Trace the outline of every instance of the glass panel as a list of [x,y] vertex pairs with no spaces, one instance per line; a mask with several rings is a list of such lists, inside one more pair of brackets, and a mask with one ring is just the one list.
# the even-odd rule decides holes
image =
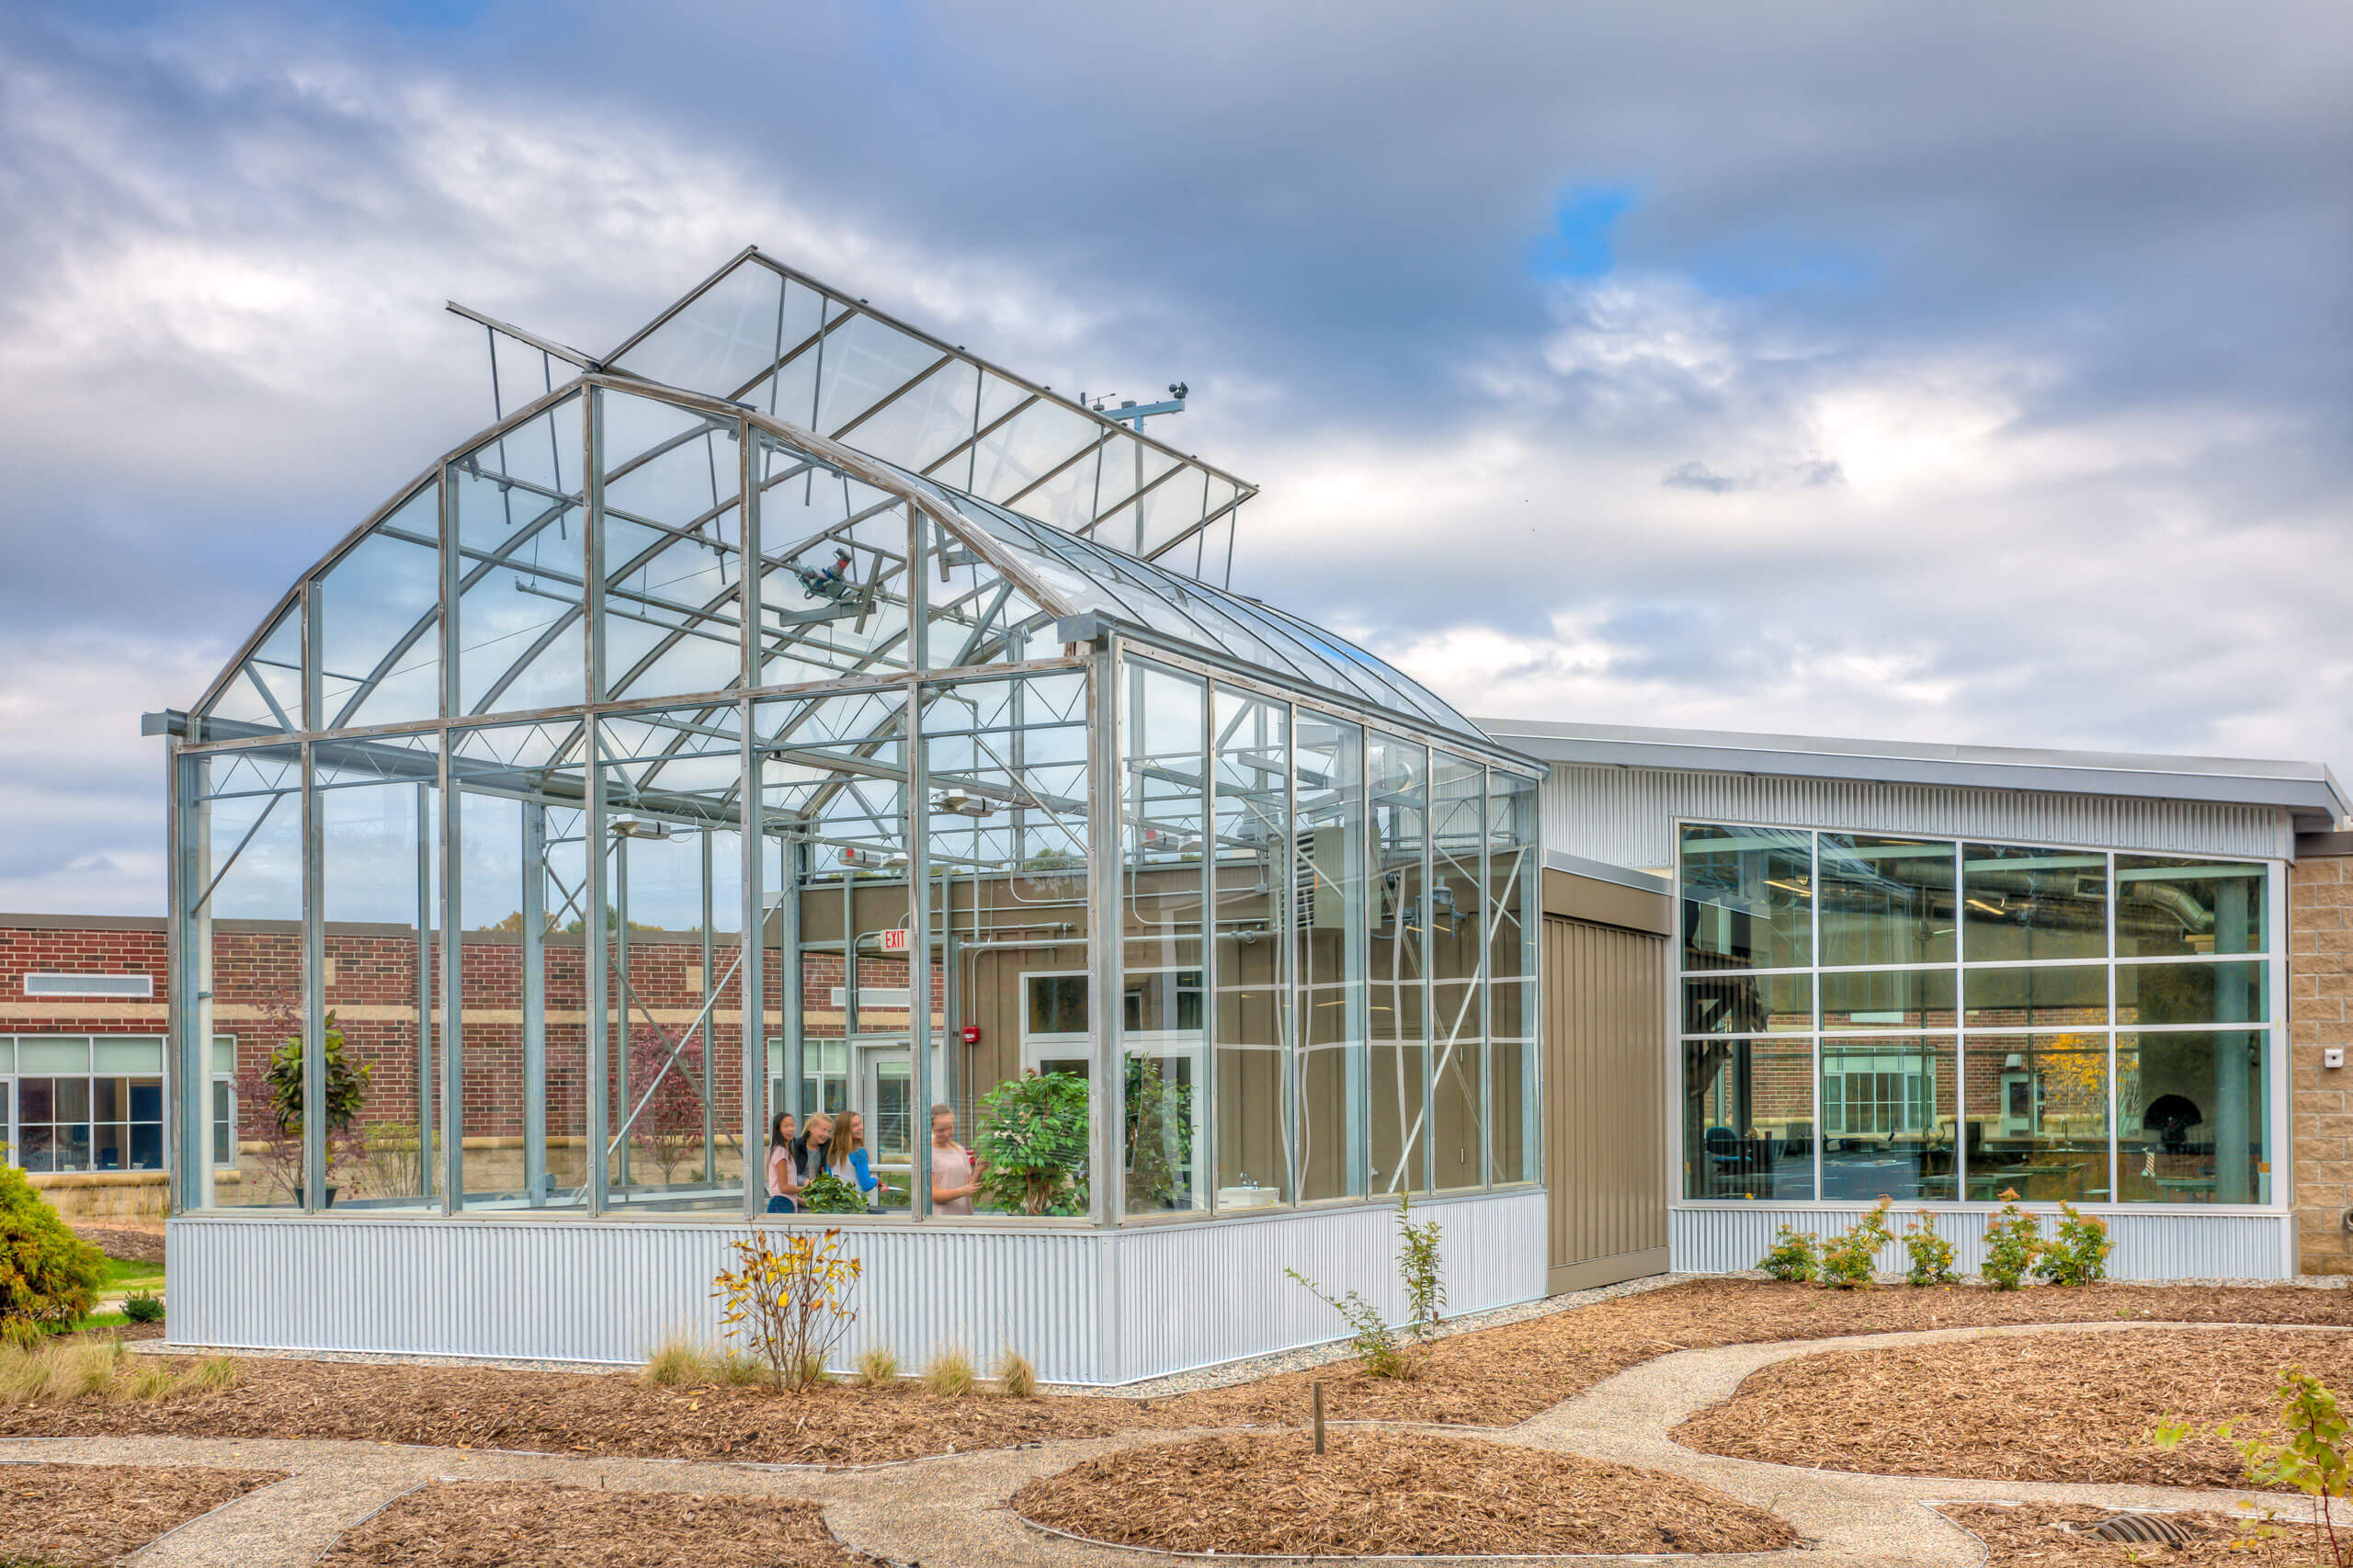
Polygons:
[[2107,950],[2107,860],[2105,855],[2071,850],[1968,845],[1963,849],[1964,959],[1972,962],[2105,957]]
[[1431,1140],[1434,1188],[1442,1191],[1479,1188],[1486,1182],[1483,1143],[1484,989],[1482,980],[1482,865],[1486,848],[1484,767],[1440,751],[1432,754],[1430,835],[1433,859],[1432,904],[1427,938],[1433,999]]
[[1357,726],[1302,710],[1298,721],[1296,772],[1298,818],[1294,874],[1298,903],[1293,965],[1300,1038],[1296,1082],[1298,1193],[1303,1201],[1363,1196],[1365,1165],[1367,904],[1363,732]]
[[163,1070],[163,1042],[159,1037],[100,1037],[93,1040],[93,1068],[97,1073],[120,1074],[159,1074]]
[[1204,924],[1206,687],[1199,680],[1131,660],[1124,665],[1120,722],[1125,919],[1125,1202],[1130,1214],[1203,1209],[1208,1201],[1203,1118],[1208,1108],[1199,1093],[1202,1042],[1199,991]]
[[322,722],[324,728],[428,721],[440,714],[440,493],[438,482],[429,482],[382,521],[324,574],[319,586]]
[[199,960],[208,969],[192,988],[208,1001],[209,1023],[233,1026],[237,1038],[236,1168],[216,1177],[215,1202],[221,1206],[296,1206],[303,1176],[302,1131],[276,1119],[267,1075],[272,1054],[283,1041],[301,1038],[302,1005],[301,932],[302,911],[301,751],[288,744],[206,756],[191,760],[191,832],[196,862],[188,888]]
[[1297,909],[1290,799],[1291,759],[1288,707],[1221,687],[1213,692],[1216,823],[1214,869],[1219,931],[1216,951],[1215,1202],[1221,1212],[1288,1203],[1292,1195],[1284,1086],[1290,1017],[1287,986]]
[[1802,967],[1811,962],[1813,906],[1810,834],[1797,830],[1686,825],[1680,834],[1683,965],[1687,971]]
[[2268,1021],[2269,963],[2260,960],[2234,962],[2121,964],[2115,969],[2117,1020],[2120,1026],[2166,1024],[2229,1024]]
[[453,491],[461,558],[458,624],[460,710],[468,715],[579,704],[585,694],[582,615],[585,555],[582,504],[583,441],[581,400],[575,395],[460,459],[446,471]]
[[216,1079],[211,1085],[211,1113],[213,1164],[216,1168],[216,1181],[220,1170],[234,1170],[236,1162],[233,1151],[236,1114],[233,1100],[233,1086],[228,1081]]
[[1970,1028],[1994,1028],[2102,1026],[2108,1022],[2108,968],[2104,965],[1969,969],[1964,971],[1964,1022]]
[[1814,1197],[1814,1150],[1813,1061],[1806,1041],[1694,1040],[1683,1043],[1685,1198],[1809,1200]]
[[2109,1042],[2104,1031],[1967,1038],[1964,1116],[1968,1123],[1963,1198],[1990,1203],[2008,1190],[2029,1201],[2109,1201]]
[[2267,1112],[2270,1031],[2256,1029],[2206,1032],[2120,1032],[2117,1037],[2120,1199],[2128,1202],[2264,1204],[2273,1201],[2272,1147]]
[[436,1167],[440,1063],[430,1011],[438,983],[435,937],[439,817],[438,748],[435,735],[351,740],[334,748],[336,764],[317,768],[315,783],[323,835],[322,897],[330,973],[326,1005],[348,1063],[367,1074],[359,1108],[350,1123],[327,1130],[338,1208],[419,1206],[438,1190]]
[[1822,1040],[1820,1088],[1824,1200],[1871,1200],[1884,1194],[1900,1201],[1952,1199],[1958,1196],[1955,1142],[1959,1116],[1955,1044],[1950,1037]]
[[1537,780],[1492,770],[1487,825],[1489,926],[1492,1181],[1500,1183],[1540,1180],[1536,1013],[1541,889],[1538,855],[1540,835]]
[[2268,952],[2268,900],[2266,867],[2251,864],[2120,855],[2117,858],[2117,949],[2120,957]]
[[227,740],[259,733],[294,731],[302,728],[301,628],[300,596],[281,611],[204,713],[204,722],[192,728],[192,741]]
[[1810,1032],[1813,1027],[1812,974],[1757,975],[1730,972],[1683,981],[1685,1034],[1734,1034]]
[[1822,890],[1821,936],[1824,965],[1881,965],[1950,961],[1955,955],[1954,928],[1955,846],[1949,842],[1927,842],[1847,834],[1823,834],[1820,838]]
[[741,656],[738,425],[653,400],[599,390],[603,493],[599,525],[605,578],[602,633],[608,697],[657,697],[718,690],[737,683]]
[[90,1041],[85,1037],[67,1037],[63,1039],[35,1038],[21,1040],[18,1048],[18,1070],[26,1073],[85,1075],[91,1071],[92,1054]]
[[1824,1030],[1950,1028],[1955,1023],[1955,974],[1951,969],[1915,971],[1827,971],[1820,976],[1822,1027]]
[[904,562],[910,543],[905,504],[809,457],[797,449],[763,435],[756,437],[763,550],[761,662],[763,685],[790,685],[908,667]]
[[1424,746],[1374,732],[1367,733],[1368,800],[1370,812],[1370,1158],[1375,1195],[1426,1188],[1427,1181],[1427,1081],[1428,1031],[1426,1010],[1427,886],[1426,876],[1428,755]]
[[[615,362],[619,368],[665,384],[725,397],[745,397],[746,385],[762,380],[775,361],[814,330],[816,296],[803,290],[794,290],[796,309],[784,318],[785,278],[757,260],[745,257]],[[801,421],[804,411],[784,415]]]

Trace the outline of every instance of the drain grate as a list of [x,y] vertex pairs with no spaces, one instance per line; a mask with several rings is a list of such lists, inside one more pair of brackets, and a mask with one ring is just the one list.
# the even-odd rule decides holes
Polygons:
[[2105,1540],[2179,1546],[2189,1544],[2195,1538],[2180,1525],[2170,1518],[2147,1514],[2126,1513],[2117,1515],[2083,1529],[2081,1533]]

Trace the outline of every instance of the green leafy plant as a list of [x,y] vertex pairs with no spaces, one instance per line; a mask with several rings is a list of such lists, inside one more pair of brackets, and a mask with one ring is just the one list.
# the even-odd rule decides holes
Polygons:
[[867,1199],[854,1183],[828,1171],[819,1173],[801,1187],[796,1200],[801,1211],[826,1214],[865,1214],[868,1210]]
[[1165,1208],[1178,1192],[1183,1173],[1189,1168],[1191,1156],[1193,1089],[1190,1085],[1167,1081],[1157,1058],[1131,1055],[1125,1070],[1125,1201],[1130,1212],[1152,1212]]
[[43,1333],[63,1332],[92,1309],[108,1262],[100,1250],[77,1237],[46,1199],[30,1186],[22,1173],[5,1157],[0,1157],[0,1344],[33,1345]]
[[1821,1267],[1824,1282],[1836,1289],[1868,1289],[1871,1285],[1877,1255],[1894,1239],[1887,1221],[1892,1200],[1883,1195],[1872,1209],[1823,1249]]
[[1351,1348],[1371,1376],[1408,1381],[1420,1374],[1419,1360],[1409,1353],[1378,1312],[1361,1294],[1352,1289],[1336,1299],[1296,1269],[1285,1268],[1286,1275],[1337,1312],[1350,1332]]
[[1902,1238],[1909,1262],[1905,1279],[1914,1287],[1947,1286],[1958,1283],[1954,1245],[1935,1230],[1931,1212],[1924,1210],[1917,1212],[1915,1223],[1904,1231]]
[[2046,1245],[2036,1216],[2020,1210],[2015,1190],[2004,1190],[2005,1206],[1984,1225],[1982,1275],[1991,1288],[2001,1290],[2018,1290]]
[[1757,1267],[1771,1278],[1783,1282],[1806,1282],[1818,1278],[1821,1272],[1819,1238],[1812,1232],[1796,1232],[1785,1223],[1779,1227],[1774,1244]]
[[159,1322],[164,1318],[165,1310],[163,1299],[150,1290],[141,1290],[127,1295],[123,1300],[122,1310],[126,1318],[131,1324],[142,1324]]
[[[353,1064],[346,1056],[344,1036],[332,1012],[326,1015],[322,1053],[324,1078],[324,1108],[327,1126],[337,1131],[347,1130],[362,1108],[369,1088],[371,1070],[366,1063]],[[271,1119],[289,1134],[299,1136],[303,1130],[304,1078],[302,1042],[298,1028],[272,1054],[265,1076]]]
[[2098,1217],[2082,1215],[2071,1204],[2063,1200],[2059,1205],[2062,1216],[2056,1226],[2054,1238],[2045,1243],[2034,1266],[2035,1274],[2061,1286],[2082,1286],[2095,1283],[2105,1278],[2105,1263],[2114,1245],[2105,1221]]
[[1004,1081],[982,1098],[983,1117],[973,1151],[982,1163],[980,1186],[994,1208],[1024,1214],[1078,1215],[1087,1211],[1090,1193],[1084,1175],[1088,1136],[1087,1085],[1085,1079],[1072,1074],[1051,1073]]
[[1433,1219],[1417,1224],[1411,1220],[1409,1197],[1402,1191],[1398,1194],[1399,1269],[1408,1302],[1409,1326],[1416,1338],[1427,1341],[1441,1320],[1446,1301],[1439,1250],[1440,1223]]
[[[2249,1484],[2263,1489],[2294,1488],[2312,1499],[2315,1561],[2331,1568],[2353,1568],[2353,1541],[2341,1538],[2334,1516],[2335,1504],[2353,1490],[2353,1457],[2348,1456],[2348,1426],[2335,1392],[2298,1365],[2280,1369],[2277,1395],[2280,1407],[2278,1426],[2266,1437],[2237,1440],[2233,1432],[2248,1418],[2235,1418],[2203,1429],[2182,1420],[2161,1424],[2153,1435],[2155,1447],[2168,1452],[2191,1437],[2209,1436],[2236,1444]],[[2267,1524],[2254,1533],[2259,1538],[2274,1533]]]
[[773,1384],[799,1393],[824,1379],[823,1368],[831,1349],[846,1335],[858,1315],[849,1303],[862,1275],[862,1261],[843,1252],[841,1231],[829,1229],[821,1235],[806,1232],[784,1234],[779,1246],[769,1232],[757,1230],[731,1242],[739,1267],[717,1274],[713,1294],[724,1301],[720,1319],[730,1339],[742,1335],[753,1352],[767,1362]]

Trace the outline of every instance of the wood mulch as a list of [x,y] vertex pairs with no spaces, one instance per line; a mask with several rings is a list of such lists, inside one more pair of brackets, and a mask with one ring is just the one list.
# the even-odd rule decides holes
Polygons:
[[2152,1440],[2159,1423],[2182,1418],[2202,1427],[2238,1416],[2241,1437],[2258,1436],[2271,1426],[2279,1368],[2300,1364],[2334,1388],[2353,1389],[2353,1335],[2263,1331],[2148,1329],[2094,1335],[2023,1335],[1801,1358],[1762,1369],[1746,1379],[1732,1399],[1692,1416],[1675,1434],[1677,1440],[1695,1449],[1751,1460],[1870,1473],[2245,1488],[2242,1459],[2228,1442],[2198,1437],[2165,1453]]
[[828,1531],[818,1505],[799,1501],[694,1494],[610,1491],[546,1482],[435,1483],[398,1498],[372,1518],[346,1532],[321,1562],[331,1568],[840,1568],[876,1561],[845,1550]]
[[2159,1517],[2181,1527],[2192,1539],[2183,1546],[2110,1542],[2076,1533],[2114,1515],[2118,1510],[2088,1506],[1944,1504],[1938,1510],[1977,1536],[1988,1549],[1984,1568],[2038,1568],[2063,1563],[2074,1568],[2308,1568],[2315,1560],[2309,1510],[2299,1505],[2283,1505],[2267,1531],[2260,1516],[2241,1517],[2200,1511],[2167,1512]]
[[285,1471],[178,1467],[0,1462],[0,1568],[36,1563],[44,1568],[88,1568],[118,1562],[175,1528],[254,1489],[284,1479]]
[[2353,1324],[2353,1292],[2306,1289],[2109,1286],[1995,1292],[1976,1287],[1841,1292],[1762,1281],[1705,1280],[1626,1296],[1587,1307],[1437,1340],[1422,1351],[1426,1375],[1410,1382],[1374,1379],[1348,1361],[1221,1389],[1142,1400],[1101,1396],[937,1400],[907,1382],[880,1390],[834,1386],[796,1399],[750,1388],[652,1389],[627,1376],[241,1357],[234,1396],[194,1396],[158,1405],[97,1402],[0,1409],[0,1437],[163,1433],[221,1437],[319,1437],[573,1452],[830,1464],[864,1463],[1142,1429],[1307,1424],[1313,1381],[1325,1381],[1330,1419],[1495,1426],[1519,1422],[1631,1365],[1676,1351],[1726,1344],[1987,1324],[2138,1320]]
[[163,1265],[165,1261],[165,1236],[162,1231],[97,1223],[73,1223],[72,1228],[80,1238],[97,1246],[108,1256],[124,1260]]
[[1332,1434],[1321,1457],[1306,1433],[1220,1435],[1124,1449],[1029,1483],[1011,1499],[1014,1510],[1036,1523],[1099,1540],[1178,1551],[1280,1554],[1416,1554],[1761,1551],[1794,1547],[1798,1537],[1776,1517],[1681,1478],[1578,1457],[1461,1437],[1370,1431]]

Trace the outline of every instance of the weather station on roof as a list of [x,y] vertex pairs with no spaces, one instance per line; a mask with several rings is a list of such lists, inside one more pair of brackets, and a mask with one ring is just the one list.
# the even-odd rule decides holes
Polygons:
[[[1443,1211],[1449,1301],[1460,1311],[1534,1298],[1547,1286],[1536,957],[1542,909],[1535,763],[1364,650],[1222,585],[1248,485],[1146,431],[1185,406],[1067,400],[749,250],[598,358],[484,317],[496,422],[421,472],[298,581],[196,704],[156,719],[171,750],[171,1337],[193,1344],[632,1361],[677,1326],[715,1331],[710,1280],[745,1224],[841,1226],[866,1267],[859,1346],[1019,1347],[1050,1381],[1108,1384],[1331,1337],[1338,1327],[1285,1267],[1385,1298],[1395,1195]],[[778,1113],[862,1130],[866,1212],[769,1214],[767,1153]],[[935,1152],[980,1155],[978,1192],[935,1198]]]

